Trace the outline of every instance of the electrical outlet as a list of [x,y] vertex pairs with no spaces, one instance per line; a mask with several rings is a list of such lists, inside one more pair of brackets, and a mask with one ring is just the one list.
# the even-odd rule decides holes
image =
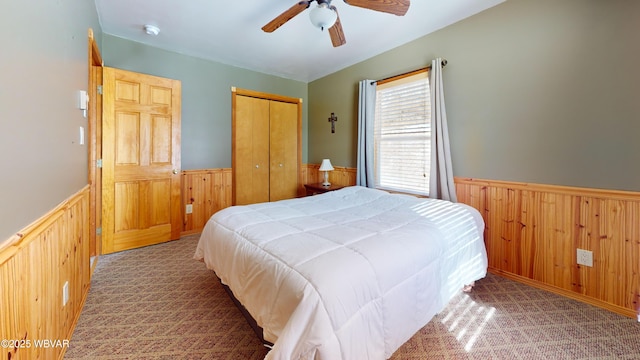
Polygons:
[[191,204],[186,204],[186,214],[191,214],[193,211],[193,205]]
[[593,266],[593,255],[592,251],[585,250],[581,249],[577,249],[577,263],[580,265],[591,267]]
[[68,281],[66,281],[63,286],[62,291],[62,305],[64,306],[68,303],[69,299],[69,285]]

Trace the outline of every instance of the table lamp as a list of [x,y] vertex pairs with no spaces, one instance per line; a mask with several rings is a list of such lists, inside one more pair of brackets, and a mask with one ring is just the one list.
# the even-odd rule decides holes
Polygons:
[[329,181],[328,180],[328,171],[333,171],[334,169],[329,159],[323,159],[319,169],[319,171],[324,171],[324,181],[322,184],[323,186],[327,186],[327,187],[331,185]]

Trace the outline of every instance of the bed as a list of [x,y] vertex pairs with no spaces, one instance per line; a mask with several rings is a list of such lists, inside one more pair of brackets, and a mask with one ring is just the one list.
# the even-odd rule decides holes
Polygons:
[[203,261],[233,293],[262,329],[264,339],[274,344],[265,359],[387,359],[405,342],[430,321],[462,287],[484,277],[487,269],[487,257],[483,239],[484,224],[479,212],[467,205],[386,192],[359,186],[354,186],[310,197],[226,208],[213,215],[204,228],[193,258]]

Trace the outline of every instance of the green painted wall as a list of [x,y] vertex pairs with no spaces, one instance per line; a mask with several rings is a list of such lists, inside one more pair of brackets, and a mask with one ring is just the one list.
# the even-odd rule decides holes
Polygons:
[[[455,176],[640,191],[640,141],[635,140],[640,133],[640,41],[640,0],[511,0],[403,46],[307,84],[166,51],[102,34],[94,3],[77,0],[49,2],[26,0],[9,2],[0,13],[0,36],[5,50],[0,58],[0,165],[9,174],[0,180],[0,243],[47,212],[87,184],[87,147],[78,144],[78,127],[88,125],[77,108],[77,90],[87,89],[87,28],[93,28],[106,65],[181,80],[183,85],[182,144],[183,170],[231,166],[231,140],[230,87],[236,87],[303,98],[303,162],[318,163],[327,156],[337,166],[355,166],[357,82],[364,78],[379,79],[425,66],[437,55],[449,59],[444,75]],[[333,111],[340,118],[332,135],[327,119]]]
[[87,121],[78,108],[78,90],[88,90],[88,29],[93,28],[96,41],[100,44],[102,33],[94,2],[81,0],[49,1],[31,0],[3,1],[0,13],[0,111],[0,168],[4,171],[0,181],[0,243],[39,218],[87,185],[87,145],[79,145],[79,127],[87,128]]
[[[640,112],[640,40],[640,0],[509,0],[504,3],[400,47],[313,82],[309,83],[309,163],[317,163],[328,156],[334,165],[356,166],[357,82],[362,79],[380,79],[428,65],[438,55],[450,61],[444,71],[446,100],[455,176],[611,189],[640,190]],[[327,119],[332,111],[339,117],[336,134],[331,134]]]
[[306,83],[282,78],[219,63],[205,60],[168,51],[105,34],[103,41],[103,57],[106,66],[180,80],[182,85],[182,170],[231,167],[231,87],[235,87],[303,99],[303,163],[307,158],[307,107],[308,99]]

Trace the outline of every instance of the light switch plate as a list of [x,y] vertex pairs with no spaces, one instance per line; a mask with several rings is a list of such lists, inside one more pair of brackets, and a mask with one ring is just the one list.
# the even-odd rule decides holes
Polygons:
[[68,303],[69,299],[69,285],[68,281],[66,281],[63,286],[62,291],[62,305],[64,306]]

